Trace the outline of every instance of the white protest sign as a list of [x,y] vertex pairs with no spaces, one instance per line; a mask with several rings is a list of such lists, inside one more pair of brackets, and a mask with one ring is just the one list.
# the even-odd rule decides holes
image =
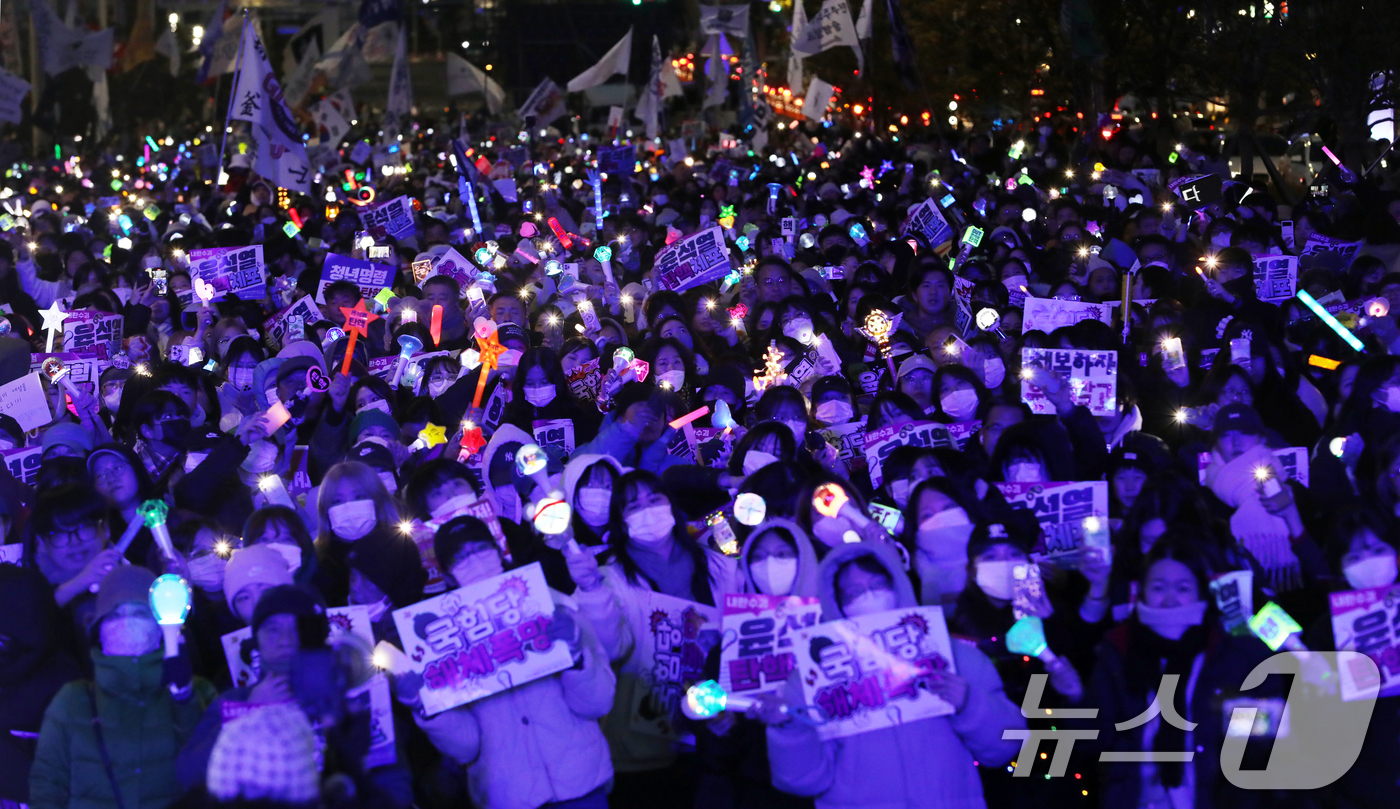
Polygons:
[[34,446],[0,451],[0,457],[13,478],[28,485],[33,485],[37,477],[42,461],[43,450],[41,446]]
[[402,196],[360,210],[361,221],[365,229],[378,238],[380,230],[385,235],[400,239],[412,236],[416,231],[412,198],[406,196]]
[[717,225],[676,241],[661,251],[656,257],[653,276],[660,288],[680,292],[695,286],[720,280],[732,271],[728,250],[725,244],[722,228]]
[[749,695],[779,691],[797,664],[793,644],[798,630],[819,624],[822,612],[819,598],[792,596],[782,597],[758,594],[726,594],[724,603],[719,682],[726,692]]
[[1400,600],[1392,597],[1393,585],[1330,594],[1329,600],[1336,650],[1361,652],[1375,662],[1375,670],[1363,665],[1341,666],[1339,672],[1343,702],[1400,695]]
[[210,301],[222,301],[226,295],[233,294],[244,301],[260,301],[265,295],[266,274],[262,244],[249,246],[197,249],[189,253],[191,278],[202,279],[213,287],[215,293]]
[[810,80],[806,96],[803,101],[803,115],[813,120],[821,120],[825,115],[834,93],[834,86],[818,78],[814,77]]
[[573,419],[535,420],[532,425],[532,431],[536,444],[543,448],[554,447],[559,451],[562,457],[566,460],[571,456],[575,448],[575,435]]
[[721,618],[720,609],[649,591],[638,596],[641,601],[640,614],[646,618],[646,626],[637,628],[635,659],[640,668],[637,675],[642,682],[633,692],[629,715],[629,725],[633,731],[673,739],[685,721],[680,705],[686,686],[703,680],[703,664],[710,650],[720,642]]
[[1096,320],[1106,323],[1112,323],[1112,308],[1104,304],[1060,300],[1049,298],[1037,298],[1026,296],[1024,305],[1022,333],[1037,330],[1048,334],[1056,329],[1074,325],[1085,320]]
[[574,664],[566,642],[551,642],[546,635],[555,609],[539,563],[534,563],[395,611],[393,617],[407,656],[424,679],[420,692],[425,712],[430,715],[489,696],[569,668]]
[[1076,482],[1022,483],[995,483],[1010,507],[1027,509],[1033,512],[1042,528],[1042,536],[1031,552],[1036,555],[1060,556],[1076,554],[1084,545],[1085,520],[1091,517],[1099,518],[1105,531],[1108,518],[1108,483],[1104,481],[1082,481]]
[[1296,295],[1299,257],[1287,255],[1265,255],[1254,258],[1253,278],[1257,299],[1278,304]]
[[[1070,387],[1074,404],[1087,406],[1093,416],[1110,416],[1116,412],[1118,354],[1112,351],[1086,351],[1071,349],[1039,349],[1026,347],[1022,349],[1022,369],[1039,367],[1059,374]],[[1045,392],[1034,386],[1023,376],[1021,383],[1021,398],[1035,414],[1056,414],[1055,407]]]
[[901,236],[907,236],[911,233],[920,236],[925,245],[941,255],[947,252],[955,236],[954,231],[941,210],[933,200],[928,199],[910,208],[904,225],[901,231]]
[[335,281],[348,281],[355,284],[360,288],[362,296],[367,299],[372,299],[382,290],[389,287],[394,277],[394,269],[389,266],[334,253],[328,253],[324,262],[316,297],[316,303],[326,303],[325,294],[326,288]]
[[930,690],[931,680],[943,672],[956,672],[949,634],[941,607],[914,607],[887,611],[822,624],[798,632],[795,647],[805,702],[820,708],[827,721],[816,729],[822,740],[841,738],[956,712],[953,706]]
[[0,385],[0,412],[15,419],[23,431],[28,432],[54,421],[40,379],[39,373],[35,372],[4,385]]
[[920,421],[884,427],[869,431],[864,438],[864,452],[872,485],[876,487],[882,485],[882,466],[885,459],[900,446],[931,448],[947,447],[962,450],[968,438],[980,429],[981,421],[975,421],[947,424],[931,421]]
[[1309,237],[1300,253],[1299,265],[1305,269],[1321,268],[1334,272],[1341,272],[1349,267],[1363,243],[1362,241],[1348,241],[1313,233]]
[[264,339],[274,351],[279,350],[288,343],[305,337],[306,330],[313,324],[324,319],[324,315],[310,296],[303,296],[290,306],[265,320],[263,326]]

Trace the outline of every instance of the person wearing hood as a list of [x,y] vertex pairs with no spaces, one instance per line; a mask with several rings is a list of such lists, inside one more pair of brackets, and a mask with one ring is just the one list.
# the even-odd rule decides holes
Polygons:
[[[813,805],[810,799],[787,794],[776,789],[768,765],[766,732],[763,723],[727,712],[697,727],[696,736],[700,776],[699,792],[703,796],[729,796],[736,807],[770,807],[798,809]],[[794,521],[783,518],[769,518],[752,529],[739,552],[738,569],[746,591],[780,597],[792,596],[816,598],[818,594],[818,559],[809,537]],[[718,679],[719,647],[711,651],[706,664],[706,675]]]
[[[552,592],[556,607],[545,636],[567,644],[575,664],[563,671],[429,717],[420,711],[422,675],[410,674],[395,677],[394,690],[402,703],[415,709],[415,721],[444,756],[466,767],[469,787],[474,804],[502,809],[531,809],[542,806],[566,806],[581,809],[605,809],[613,775],[612,761],[599,722],[613,706],[617,679],[590,623],[567,597]],[[489,527],[473,516],[452,518],[434,537],[434,551],[453,587],[464,587],[503,573],[506,567]]]
[[576,448],[575,453],[611,455],[625,466],[660,474],[670,467],[688,462],[684,458],[669,454],[668,448],[676,432],[667,425],[669,421],[682,414],[674,396],[660,391],[650,382],[640,383],[628,382],[613,399],[613,409],[604,418],[595,439]]
[[[1019,741],[1002,739],[1003,731],[1026,727],[1018,707],[1007,698],[993,664],[969,642],[953,640],[954,672],[937,674],[931,688],[954,707],[956,712],[824,742],[813,725],[797,722],[777,710],[777,705],[803,706],[800,672],[793,671],[782,694],[766,700],[757,712],[768,725],[767,741],[774,786],[787,793],[814,798],[818,808],[859,806],[985,807],[978,767],[1002,767],[1019,751]],[[891,546],[858,542],[831,550],[821,563],[817,578],[825,622],[917,605],[912,586]]]
[[391,611],[409,606],[421,600],[427,576],[419,549],[412,538],[404,534],[375,532],[355,543],[349,556],[349,604],[365,605],[369,608],[371,624],[376,642],[384,640],[401,646]]
[[573,510],[573,536],[579,544],[599,552],[605,549],[612,493],[625,471],[619,462],[611,456],[575,453],[565,466],[562,481],[565,498]]
[[[1226,722],[1222,721],[1221,702],[1237,695],[1248,674],[1272,652],[1252,634],[1236,636],[1224,631],[1209,599],[1210,570],[1202,550],[1182,533],[1170,533],[1154,545],[1146,560],[1134,614],[1104,637],[1096,651],[1097,662],[1088,686],[1088,703],[1097,708],[1098,737],[1085,749],[1111,751],[1195,752],[1189,763],[1112,763],[1100,765],[1101,807],[1192,807],[1203,809],[1257,805],[1258,794],[1231,785],[1221,773],[1220,760]],[[1149,714],[1149,706],[1168,696],[1160,692],[1165,674],[1179,677],[1170,697],[1175,714],[1191,725],[1190,729],[1164,719],[1168,711]],[[1275,677],[1247,693],[1251,700],[1285,697]],[[1247,752],[1241,770],[1262,769],[1263,763]],[[1151,715],[1145,724],[1131,719]]]
[[162,632],[149,606],[149,590],[156,577],[144,568],[122,565],[106,575],[98,591],[92,636],[95,679],[70,682],[59,691],[46,711],[30,776],[30,806],[36,809],[120,809],[124,807],[168,807],[182,794],[175,772],[175,755],[190,737],[215,692],[207,682],[193,678],[188,660],[182,654],[166,657],[162,650]]
[[1239,318],[1263,324],[1269,332],[1282,333],[1283,323],[1279,308],[1257,299],[1253,276],[1254,270],[1253,259],[1247,251],[1238,247],[1227,247],[1204,259],[1205,268],[1198,267],[1200,283],[1188,275],[1187,284],[1195,284],[1199,291],[1194,304],[1186,312],[1187,325],[1197,338],[1196,343],[1209,348],[1220,344],[1217,334],[1218,323],[1226,317]]
[[0,563],[0,730],[0,803],[29,803],[29,776],[34,757],[34,741],[38,736],[46,707],[64,684],[82,676],[78,665],[59,643],[61,617],[45,579],[36,570]]

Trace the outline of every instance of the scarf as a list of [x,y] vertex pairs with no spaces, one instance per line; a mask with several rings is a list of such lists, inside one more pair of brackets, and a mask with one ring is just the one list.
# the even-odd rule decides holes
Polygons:
[[1247,451],[1228,464],[1216,453],[1212,451],[1212,461],[1206,472],[1208,486],[1222,501],[1235,510],[1230,519],[1231,534],[1251,553],[1264,569],[1275,589],[1282,592],[1301,586],[1301,570],[1299,561],[1291,546],[1287,523],[1281,518],[1268,512],[1263,506],[1255,482],[1254,469],[1268,465],[1280,482],[1284,481],[1284,472],[1271,450],[1261,444]]
[[[1124,656],[1125,678],[1130,693],[1148,703],[1160,687],[1162,676],[1168,674],[1179,675],[1178,685],[1173,694],[1173,704],[1177,715],[1189,720],[1187,701],[1188,683],[1196,656],[1204,651],[1206,638],[1204,625],[1190,627],[1180,639],[1174,641],[1163,637],[1142,624],[1135,615],[1127,622],[1128,646]],[[1159,722],[1153,742],[1153,752],[1181,752],[1186,750],[1185,730],[1163,719]],[[1168,788],[1180,787],[1184,776],[1184,768],[1181,762],[1161,762],[1156,765],[1163,785]]]

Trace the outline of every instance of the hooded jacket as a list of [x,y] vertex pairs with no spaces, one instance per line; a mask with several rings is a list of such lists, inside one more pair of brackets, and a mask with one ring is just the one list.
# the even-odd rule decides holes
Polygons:
[[[937,807],[941,809],[982,809],[985,805],[977,766],[1002,766],[1019,751],[1019,741],[1002,739],[1003,730],[1026,728],[1019,709],[1004,696],[1000,679],[990,661],[969,642],[953,641],[954,669],[968,684],[967,700],[959,712],[823,742],[813,726],[798,721],[767,728],[767,738],[774,785],[785,792],[814,797],[819,808],[904,809],[911,807]],[[894,584],[898,607],[918,606],[913,588],[892,548],[881,544],[859,543],[831,549],[819,568],[819,585],[825,622],[844,618],[837,602],[835,576],[843,565],[865,555],[883,566]],[[804,704],[799,672],[794,671],[787,683],[786,700],[791,704]]]
[[[561,481],[565,499],[574,510],[574,523],[576,535],[582,525],[586,525],[578,514],[576,496],[579,485],[587,472],[594,466],[601,463],[611,467],[619,478],[627,471],[616,458],[608,455],[582,454],[575,453],[564,468]],[[607,524],[597,527],[587,526],[589,532],[606,544]],[[583,538],[579,537],[580,544],[587,544]]]
[[798,568],[792,591],[786,595],[813,597],[819,595],[819,561],[810,537],[797,523],[787,518],[774,517],[766,520],[753,528],[744,542],[737,561],[740,578],[744,587],[743,592],[761,592],[754,582],[749,565],[749,561],[756,538],[771,528],[781,528],[789,532],[797,548]]

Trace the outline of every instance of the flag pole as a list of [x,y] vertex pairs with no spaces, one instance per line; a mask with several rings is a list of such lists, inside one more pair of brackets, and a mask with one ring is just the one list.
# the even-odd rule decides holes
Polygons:
[[214,185],[216,191],[221,186],[220,181],[223,171],[227,135],[230,128],[230,117],[239,84],[238,80],[243,67],[242,61],[243,49],[250,10],[246,6],[243,10],[243,23],[240,29],[240,41],[236,64],[235,78],[232,83],[229,102],[227,106],[221,139],[219,158]]

